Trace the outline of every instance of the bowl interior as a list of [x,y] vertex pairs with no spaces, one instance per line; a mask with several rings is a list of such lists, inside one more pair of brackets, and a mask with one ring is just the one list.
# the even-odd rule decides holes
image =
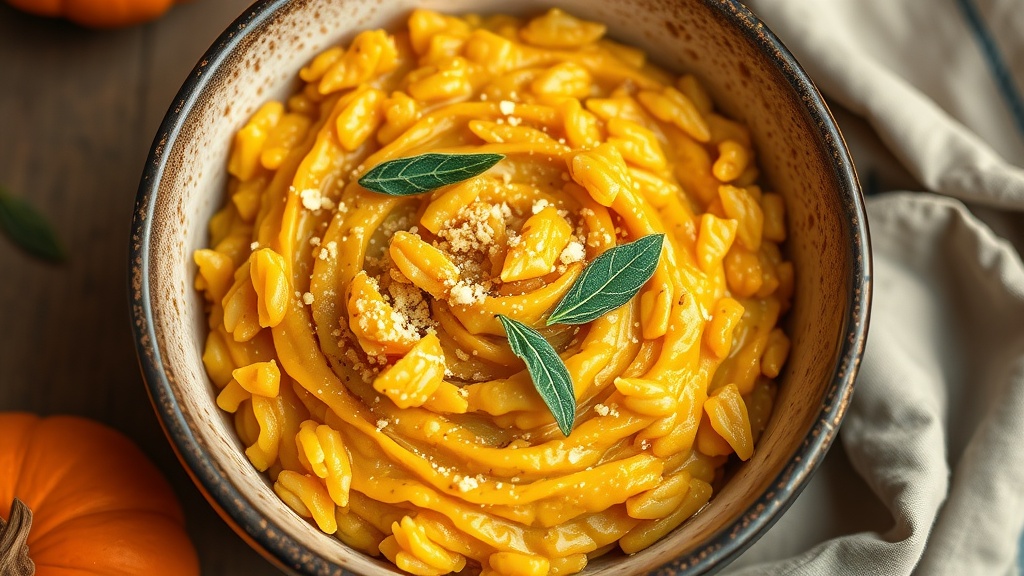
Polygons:
[[[656,62],[674,71],[695,73],[712,92],[717,107],[750,126],[768,189],[785,195],[789,236],[786,249],[797,270],[796,299],[786,322],[793,348],[780,383],[775,412],[751,460],[737,468],[733,477],[700,513],[650,549],[632,557],[609,555],[590,564],[587,574],[641,574],[675,559],[684,572],[699,572],[746,547],[784,510],[823,456],[843,416],[863,342],[868,297],[866,236],[859,190],[843,144],[817,94],[799,82],[803,75],[760,23],[735,2],[708,0],[559,0],[557,5],[579,16],[608,23],[610,36],[646,50]],[[498,0],[394,0],[309,0],[293,2],[264,1],[240,20],[220,40],[186,84],[160,132],[140,192],[133,242],[133,309],[141,358],[157,411],[186,466],[222,514],[269,555],[305,574],[337,573],[337,565],[364,575],[394,568],[354,552],[310,525],[281,504],[266,478],[248,463],[229,419],[218,408],[201,360],[206,329],[201,298],[193,289],[192,251],[207,244],[207,220],[224,202],[225,168],[232,135],[266,99],[290,94],[297,70],[326,46],[350,40],[359,29],[399,26],[412,8],[422,6],[448,12],[492,12],[537,13],[553,2],[522,0],[512,5]]]

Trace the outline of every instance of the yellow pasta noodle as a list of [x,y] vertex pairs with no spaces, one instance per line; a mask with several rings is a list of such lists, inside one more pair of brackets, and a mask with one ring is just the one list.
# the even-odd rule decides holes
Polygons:
[[[720,115],[698,77],[672,75],[649,63],[642,52],[604,38],[606,27],[554,9],[530,19],[413,11],[402,31],[363,31],[347,46],[330,47],[301,68],[299,89],[285,101],[264,104],[236,134],[228,163],[228,200],[210,222],[210,247],[195,251],[195,285],[205,298],[209,330],[203,357],[219,407],[229,413],[249,461],[268,474],[283,504],[356,550],[385,558],[410,574],[437,575],[463,571],[500,576],[576,574],[600,554],[642,551],[699,512],[720,486],[727,461],[750,459],[769,418],[791,341],[777,325],[793,297],[795,271],[778,244],[786,239],[784,196],[757,186],[757,158],[745,125]],[[653,275],[625,305],[582,325],[546,324],[550,313],[595,258],[612,248],[652,234],[666,235]],[[379,193],[360,186],[359,179],[381,163],[427,153],[492,153],[504,156],[494,167],[462,181],[406,197]],[[577,408],[572,432],[563,435],[522,361],[512,352],[498,313],[535,328],[559,354],[571,378]]]

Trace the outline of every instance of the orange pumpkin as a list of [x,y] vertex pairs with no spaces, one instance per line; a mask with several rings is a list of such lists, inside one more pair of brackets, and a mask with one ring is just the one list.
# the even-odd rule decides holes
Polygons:
[[[136,446],[122,434],[96,422],[77,417],[61,416],[42,418],[26,413],[1,413],[0,418],[0,574],[29,574],[20,558],[27,533],[28,556],[35,565],[35,576],[138,576],[191,576],[200,574],[197,554],[184,529],[183,513],[169,484]],[[17,498],[32,511],[27,518],[31,527],[24,526],[25,512],[22,506],[11,507]]]
[[24,11],[45,17],[62,17],[84,26],[106,28],[132,25],[155,19],[168,10],[177,0],[6,0],[9,4]]

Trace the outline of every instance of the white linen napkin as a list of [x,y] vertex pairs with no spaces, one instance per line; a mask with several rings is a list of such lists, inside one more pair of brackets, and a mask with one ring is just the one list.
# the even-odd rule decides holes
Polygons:
[[1003,0],[748,0],[748,5],[791,50],[834,107],[869,197],[868,216],[874,255],[874,296],[867,348],[852,402],[840,432],[840,441],[794,506],[771,530],[727,569],[727,574],[876,575],[997,575],[1018,573],[1018,550],[1024,519],[1024,266],[1018,251],[1024,241],[1024,1]]

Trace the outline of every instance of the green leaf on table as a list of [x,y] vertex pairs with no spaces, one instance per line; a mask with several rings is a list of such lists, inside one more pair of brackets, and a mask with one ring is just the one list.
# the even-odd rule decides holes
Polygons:
[[23,200],[12,196],[0,188],[0,229],[9,237],[12,242],[33,256],[51,262],[61,262],[65,260],[65,253],[52,228],[42,215],[29,204]]
[[547,324],[583,324],[594,320],[628,302],[652,276],[660,258],[665,234],[651,234],[632,242],[609,249],[588,264],[548,318]]
[[576,411],[576,402],[573,384],[567,368],[557,352],[539,332],[520,322],[499,314],[497,316],[505,329],[511,349],[516,356],[524,360],[534,385],[551,412],[563,434],[568,437],[573,427]]
[[443,186],[460,182],[483,173],[505,157],[501,154],[457,154],[428,153],[420,155],[387,161],[377,165],[359,179],[358,183],[365,188],[378,192],[395,196],[408,196],[428,192]]

